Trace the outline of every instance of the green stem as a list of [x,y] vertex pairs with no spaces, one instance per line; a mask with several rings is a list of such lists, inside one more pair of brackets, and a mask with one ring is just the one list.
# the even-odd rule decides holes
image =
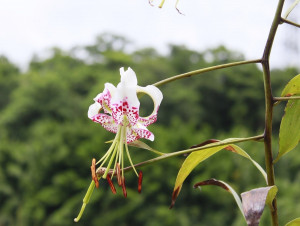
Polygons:
[[[275,185],[275,178],[273,162],[272,148],[271,144],[272,140],[272,126],[273,110],[274,102],[272,92],[270,75],[269,60],[270,55],[275,36],[279,25],[281,21],[281,17],[282,9],[284,4],[284,0],[279,0],[276,11],[270,30],[267,41],[265,47],[262,59],[263,75],[264,80],[265,100],[265,130],[264,135],[265,157],[266,170],[268,177],[268,185],[270,186]],[[271,209],[272,223],[273,226],[278,226],[278,222],[277,203],[276,199],[274,199],[273,204],[274,209]]]
[[252,60],[235,62],[231,63],[214,66],[192,71],[174,76],[160,81],[152,85],[159,87],[157,86],[159,86],[175,81],[184,78],[189,77],[207,72],[225,68],[241,65],[248,64],[257,63],[261,63],[261,59],[255,59],[257,60]]
[[300,24],[298,24],[289,20],[282,18],[281,17],[281,22],[284,23],[286,23],[293,26],[300,28]]
[[[214,147],[220,146],[228,144],[229,145],[230,144],[239,143],[247,141],[258,141],[264,138],[264,137],[263,133],[262,135],[252,136],[254,137],[240,138],[231,139],[228,141],[222,141],[214,143],[208,144],[204,146],[188,149],[170,153],[165,154],[161,156],[148,160],[139,163],[132,166],[131,166],[124,168],[124,171],[129,171],[133,169],[135,166],[135,168],[139,168],[143,166],[151,164],[168,158],[177,156],[185,154],[188,154],[192,152],[201,150]],[[100,169],[98,169],[96,173],[100,176],[102,175],[102,170]]]
[[295,100],[300,99],[300,96],[292,96],[288,97],[274,97],[273,100],[276,101],[282,101]]

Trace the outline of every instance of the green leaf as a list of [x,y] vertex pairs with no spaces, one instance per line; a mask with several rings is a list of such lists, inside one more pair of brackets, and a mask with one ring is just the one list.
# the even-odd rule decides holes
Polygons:
[[[172,197],[172,202],[170,208],[172,208],[181,189],[183,183],[187,177],[197,165],[211,156],[215,154],[224,148],[232,152],[240,155],[250,160],[257,167],[264,177],[267,182],[267,176],[264,170],[260,167],[258,163],[257,163],[242,149],[237,146],[232,144],[227,145],[229,144],[222,145],[215,147],[209,147],[211,144],[207,144],[202,147],[203,149],[198,151],[192,152],[186,159],[183,163],[179,171],[176,179]],[[221,144],[224,142],[233,141],[237,140],[235,139],[237,138],[231,138],[218,142]],[[208,147],[209,148],[205,148],[207,145]]]
[[285,226],[299,226],[300,224],[300,218],[297,218],[287,223]]
[[278,190],[276,186],[274,185],[275,186],[264,187],[253,189],[249,191],[245,192],[241,194],[242,198],[243,211],[248,225],[259,225],[260,218],[263,212],[265,205],[268,205],[273,211],[273,207],[272,203],[275,198],[276,195]]
[[150,147],[150,146],[143,142],[139,140],[136,140],[128,144],[130,146],[136,147],[151,151],[159,155],[163,155],[164,153],[158,151]]
[[288,9],[284,15],[283,19],[284,17],[286,19],[289,15],[290,13],[296,6],[300,1],[300,0],[295,0],[294,2]]
[[274,162],[277,162],[282,156],[290,151],[296,147],[299,142],[300,138],[300,116],[299,118],[300,112],[300,100],[289,100],[287,103],[285,110],[285,114],[282,119],[280,127],[279,138],[279,152],[277,157]]
[[300,74],[299,74],[289,81],[289,82],[285,87],[281,94],[281,96],[285,97],[286,96],[291,96],[296,94],[300,94]]
[[198,188],[202,186],[209,185],[215,185],[220,187],[224,189],[232,194],[241,212],[245,219],[245,215],[244,214],[241,200],[239,196],[233,188],[225,182],[220,180],[217,180],[212,178],[212,179],[207,180],[205,181],[199,182],[194,185],[194,188]]
[[261,173],[263,176],[266,182],[266,184],[268,183],[267,179],[267,175],[264,169],[255,161],[242,149],[239,146],[235,145],[231,145],[229,146],[233,147],[236,152],[242,156],[250,160]]

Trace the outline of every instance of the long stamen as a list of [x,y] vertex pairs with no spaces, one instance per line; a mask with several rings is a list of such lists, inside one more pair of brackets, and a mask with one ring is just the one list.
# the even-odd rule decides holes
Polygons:
[[124,153],[123,148],[124,143],[127,144],[127,140],[126,133],[127,128],[125,127],[124,126],[123,132],[122,147],[122,177],[124,177],[124,154],[123,151]]
[[121,126],[120,128],[119,126],[118,131],[114,139],[112,144],[109,149],[106,153],[96,164],[96,165],[100,163],[100,162],[104,160],[105,163],[111,153],[114,149],[114,148],[118,141],[120,134],[121,130]]
[[123,170],[122,158],[123,160],[123,147],[124,133],[124,129],[127,128],[123,126],[121,129],[121,132],[119,146],[119,154],[118,152],[119,156],[119,160],[118,158],[119,164]]
[[112,177],[112,179],[114,175],[117,167],[118,161],[118,154],[117,157],[116,156],[115,161],[112,174],[111,173]]
[[108,164],[105,172],[103,176],[101,176],[105,179],[109,171],[114,158],[117,152],[117,148],[115,148]]
[[127,142],[125,142],[125,147],[128,158],[133,169],[136,175],[138,176],[138,174],[133,164],[129,153],[128,148]]

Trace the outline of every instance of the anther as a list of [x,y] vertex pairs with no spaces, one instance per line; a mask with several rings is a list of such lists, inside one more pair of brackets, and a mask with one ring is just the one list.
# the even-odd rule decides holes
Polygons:
[[116,164],[116,169],[118,184],[120,186],[122,186],[122,182],[121,171],[119,163]]
[[96,163],[96,159],[94,158],[92,159],[91,172],[92,180],[94,180],[96,188],[100,187],[99,186],[99,182],[98,179],[96,175],[95,165]]
[[116,190],[114,185],[111,179],[110,175],[106,175],[108,176],[106,178],[110,186],[111,190],[113,194],[116,194]]
[[125,179],[126,178],[122,177],[122,186],[123,194],[125,198],[127,197],[127,193],[125,183]]
[[143,174],[141,170],[139,173],[138,186],[138,192],[141,193],[142,188],[142,184]]

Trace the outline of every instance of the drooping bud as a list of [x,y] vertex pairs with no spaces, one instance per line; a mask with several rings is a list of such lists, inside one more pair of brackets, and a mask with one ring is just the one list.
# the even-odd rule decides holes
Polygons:
[[139,173],[138,186],[138,192],[141,193],[142,188],[142,184],[143,174],[141,170]]

